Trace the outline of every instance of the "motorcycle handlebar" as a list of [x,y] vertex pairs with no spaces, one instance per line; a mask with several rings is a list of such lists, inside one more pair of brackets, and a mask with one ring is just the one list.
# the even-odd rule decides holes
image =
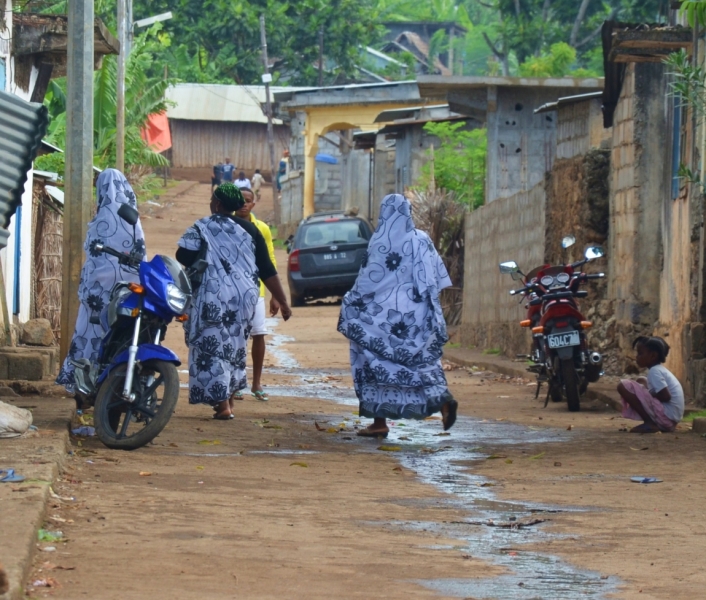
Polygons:
[[120,264],[131,266],[135,266],[135,262],[132,257],[102,244],[96,244],[95,247],[96,250],[113,256],[117,258]]
[[591,274],[585,275],[585,279],[589,280],[592,279],[600,279],[605,278],[605,274],[603,273],[600,273],[596,274]]
[[516,290],[512,290],[508,293],[511,295],[515,295],[525,293],[531,290],[533,286],[529,286]]

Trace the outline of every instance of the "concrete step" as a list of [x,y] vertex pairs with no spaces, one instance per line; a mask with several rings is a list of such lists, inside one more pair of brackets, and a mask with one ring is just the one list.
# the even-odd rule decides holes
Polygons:
[[59,347],[20,346],[16,347],[0,347],[0,380],[16,380],[39,381],[46,377],[52,377],[57,375],[59,367]]

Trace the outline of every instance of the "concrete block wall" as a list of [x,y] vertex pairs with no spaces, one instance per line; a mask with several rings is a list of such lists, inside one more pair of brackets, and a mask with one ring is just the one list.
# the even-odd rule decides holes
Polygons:
[[525,273],[543,263],[544,257],[546,200],[545,187],[542,183],[527,192],[523,192],[507,198],[500,198],[468,214],[466,218],[465,260],[461,343],[465,346],[473,346],[481,350],[498,349],[509,355],[529,352],[531,339],[528,330],[520,327],[519,323],[526,313],[523,304],[518,303],[518,299],[510,296],[509,291],[518,285],[507,275],[500,274],[498,264],[505,261],[515,260]]
[[610,140],[610,130],[605,130],[603,126],[603,118],[600,98],[587,101],[566,105],[559,108],[558,112],[557,135],[557,145],[556,160],[569,159],[586,154],[592,148],[599,147],[604,140]]
[[632,354],[631,343],[635,336],[655,331],[659,314],[663,251],[662,228],[662,207],[669,188],[669,149],[667,118],[667,91],[664,67],[660,64],[641,63],[628,65],[614,119],[611,148],[610,201],[610,229],[608,245],[609,272],[607,297],[616,320],[616,340],[624,358],[622,368],[629,370],[634,367],[630,358]]

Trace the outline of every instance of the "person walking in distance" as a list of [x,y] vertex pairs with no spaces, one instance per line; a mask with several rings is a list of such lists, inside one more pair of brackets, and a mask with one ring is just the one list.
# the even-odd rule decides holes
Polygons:
[[278,192],[281,192],[281,179],[288,173],[289,169],[289,160],[290,154],[289,150],[285,150],[282,158],[279,163],[278,170],[276,177],[276,187]]
[[363,437],[386,437],[389,431],[386,419],[423,419],[441,411],[444,430],[448,430],[456,421],[458,404],[449,392],[441,361],[444,344],[448,341],[447,330],[439,299],[440,290],[452,286],[447,270],[428,235],[414,227],[409,200],[399,194],[392,194],[383,198],[378,226],[369,243],[368,250],[353,288],[344,296],[337,330],[350,340],[350,357],[355,391],[360,403],[359,415],[375,419],[373,423],[356,434]]
[[221,169],[221,180],[219,183],[229,182],[233,182],[236,166],[232,164],[230,158],[226,157],[224,164],[220,165]]
[[[265,336],[269,333],[265,324],[266,313],[265,300],[265,284],[260,280],[260,295],[252,324],[251,336],[252,340],[252,357],[253,371],[251,392],[255,398],[261,401],[267,401],[269,397],[262,387],[261,379],[263,370],[266,347]],[[265,222],[258,220],[252,212],[255,202],[253,191],[246,188],[241,188],[241,192],[245,200],[243,207],[236,212],[236,216],[255,225],[265,239],[272,264],[276,267],[276,261],[270,228]],[[273,318],[280,311],[280,304],[273,296],[270,301],[269,312]],[[235,394],[235,399],[242,399],[242,393]]]
[[235,186],[241,189],[248,188],[246,189],[251,189],[251,182],[248,180],[243,171],[241,171],[237,179],[233,182]]
[[256,169],[255,173],[252,178],[252,190],[255,196],[255,202],[259,202],[261,195],[261,189],[264,179],[261,174],[259,169]]

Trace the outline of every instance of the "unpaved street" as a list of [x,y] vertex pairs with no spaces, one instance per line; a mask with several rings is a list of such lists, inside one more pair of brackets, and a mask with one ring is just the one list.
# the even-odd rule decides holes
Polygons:
[[[448,372],[451,388],[461,405],[461,418],[449,435],[443,435],[439,420],[396,423],[384,443],[355,437],[358,418],[349,372],[347,341],[335,331],[339,306],[323,304],[299,309],[288,323],[277,321],[268,356],[265,381],[272,400],[264,404],[247,395],[230,423],[213,421],[208,406],[189,406],[185,387],[172,422],[153,445],[128,454],[107,450],[93,438],[76,442],[62,482],[54,489],[60,496],[48,510],[48,528],[61,529],[68,540],[52,552],[39,552],[33,579],[47,574],[47,562],[74,570],[50,569],[61,587],[31,593],[69,599],[194,599],[469,598],[528,599],[629,598],[692,599],[702,597],[705,584],[702,555],[706,546],[702,506],[706,483],[702,465],[706,440],[686,432],[641,437],[617,431],[629,423],[598,403],[587,403],[581,414],[570,414],[559,404],[543,409],[528,382],[459,368]],[[143,220],[149,253],[173,254],[177,240],[188,225],[208,212],[208,186],[200,185]],[[186,358],[182,332],[175,325],[164,343]],[[629,482],[632,475],[658,476],[664,483],[645,486]],[[280,271],[284,279],[284,253],[280,252]]]

